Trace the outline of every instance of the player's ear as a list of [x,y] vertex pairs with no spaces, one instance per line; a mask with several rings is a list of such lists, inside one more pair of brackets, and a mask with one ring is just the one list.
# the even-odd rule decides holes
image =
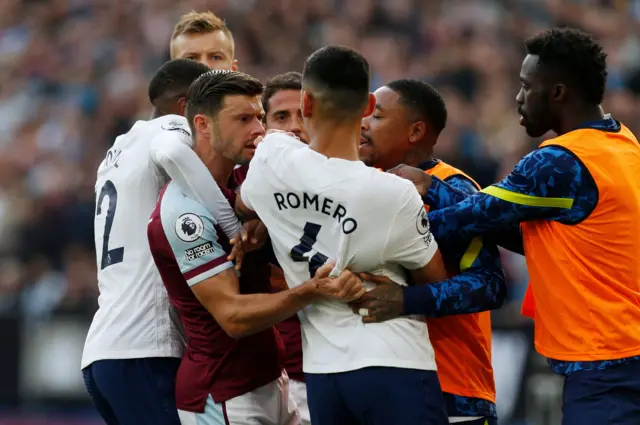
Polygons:
[[365,110],[362,116],[363,118],[372,115],[375,110],[376,100],[375,96],[373,93],[369,93],[369,96],[367,105]]
[[313,108],[313,105],[315,100],[311,94],[306,91],[302,91],[301,104],[301,108],[302,116],[306,118],[307,118],[311,117]]
[[422,121],[418,121],[410,125],[409,140],[411,143],[415,143],[422,139],[426,135],[427,129],[426,124]]
[[233,59],[232,64],[231,70],[234,71],[238,71],[239,67],[239,63],[237,59]]
[[552,100],[556,102],[560,102],[564,100],[567,94],[567,88],[565,85],[561,84],[556,84],[551,91],[552,96]]
[[193,126],[196,131],[203,134],[210,134],[210,118],[203,114],[197,114],[193,119]]
[[178,107],[179,115],[185,116],[186,102],[186,97],[180,97],[178,100]]

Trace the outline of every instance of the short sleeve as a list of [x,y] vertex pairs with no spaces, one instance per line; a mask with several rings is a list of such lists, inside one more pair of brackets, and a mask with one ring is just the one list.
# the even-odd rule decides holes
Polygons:
[[255,189],[256,181],[257,176],[258,178],[260,165],[257,161],[252,161],[247,172],[247,175],[240,188],[240,196],[243,203],[246,207],[255,212],[251,201]]
[[279,143],[278,138],[273,135],[269,135],[257,146],[255,154],[249,166],[246,177],[241,186],[240,191],[241,199],[245,206],[255,212],[252,201],[260,189],[267,166],[266,162],[274,145]]
[[395,217],[390,226],[384,253],[383,261],[396,263],[410,270],[418,269],[428,264],[437,251],[438,246],[430,230],[428,215],[419,194],[412,185],[405,187],[398,197],[397,211]]
[[228,254],[219,243],[215,225],[215,221],[211,214],[206,212],[202,205],[185,197],[167,197],[166,193],[161,205],[161,219],[164,232],[181,272],[188,284],[192,286],[225,270],[234,266],[227,258]]

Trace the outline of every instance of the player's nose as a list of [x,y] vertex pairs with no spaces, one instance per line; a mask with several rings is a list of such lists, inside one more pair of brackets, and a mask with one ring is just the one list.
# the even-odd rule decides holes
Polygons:
[[302,131],[302,126],[297,123],[294,122],[287,131],[294,133],[297,137]]
[[263,136],[267,133],[264,126],[260,120],[256,120],[256,123],[254,124],[253,133],[254,137]]

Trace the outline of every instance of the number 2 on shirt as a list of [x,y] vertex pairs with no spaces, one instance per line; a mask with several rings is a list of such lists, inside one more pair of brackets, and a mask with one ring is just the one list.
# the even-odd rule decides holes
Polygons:
[[101,205],[105,195],[109,200],[108,207],[106,213],[105,225],[103,237],[101,267],[102,270],[111,265],[119,263],[123,261],[124,251],[124,247],[115,248],[109,251],[109,239],[117,205],[117,191],[115,185],[108,179],[102,187],[97,201],[96,212],[96,216],[101,215],[102,211]]
[[290,252],[291,258],[296,262],[309,262],[309,272],[312,279],[315,275],[317,269],[324,265],[328,258],[328,257],[317,251],[310,259],[308,254],[313,249],[313,245],[316,243],[318,234],[322,226],[314,223],[307,222],[304,228],[302,237],[300,239],[300,243],[292,248]]

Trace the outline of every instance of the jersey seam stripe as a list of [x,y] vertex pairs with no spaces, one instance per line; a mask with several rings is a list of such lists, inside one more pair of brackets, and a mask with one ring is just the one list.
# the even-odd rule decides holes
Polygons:
[[562,208],[569,209],[573,207],[574,199],[572,198],[564,198],[540,197],[513,192],[496,186],[489,186],[489,187],[482,189],[481,192],[490,195],[507,202],[527,206],[541,207]]
[[462,257],[460,261],[459,268],[461,272],[462,272],[472,267],[479,255],[483,247],[483,241],[481,237],[474,237],[468,246]]
[[[210,272],[227,263],[233,265],[227,258],[226,253],[224,255],[216,258],[187,272],[183,274],[185,279],[189,283],[194,279],[206,273],[210,273]],[[209,274],[209,277],[213,275],[214,274]]]

